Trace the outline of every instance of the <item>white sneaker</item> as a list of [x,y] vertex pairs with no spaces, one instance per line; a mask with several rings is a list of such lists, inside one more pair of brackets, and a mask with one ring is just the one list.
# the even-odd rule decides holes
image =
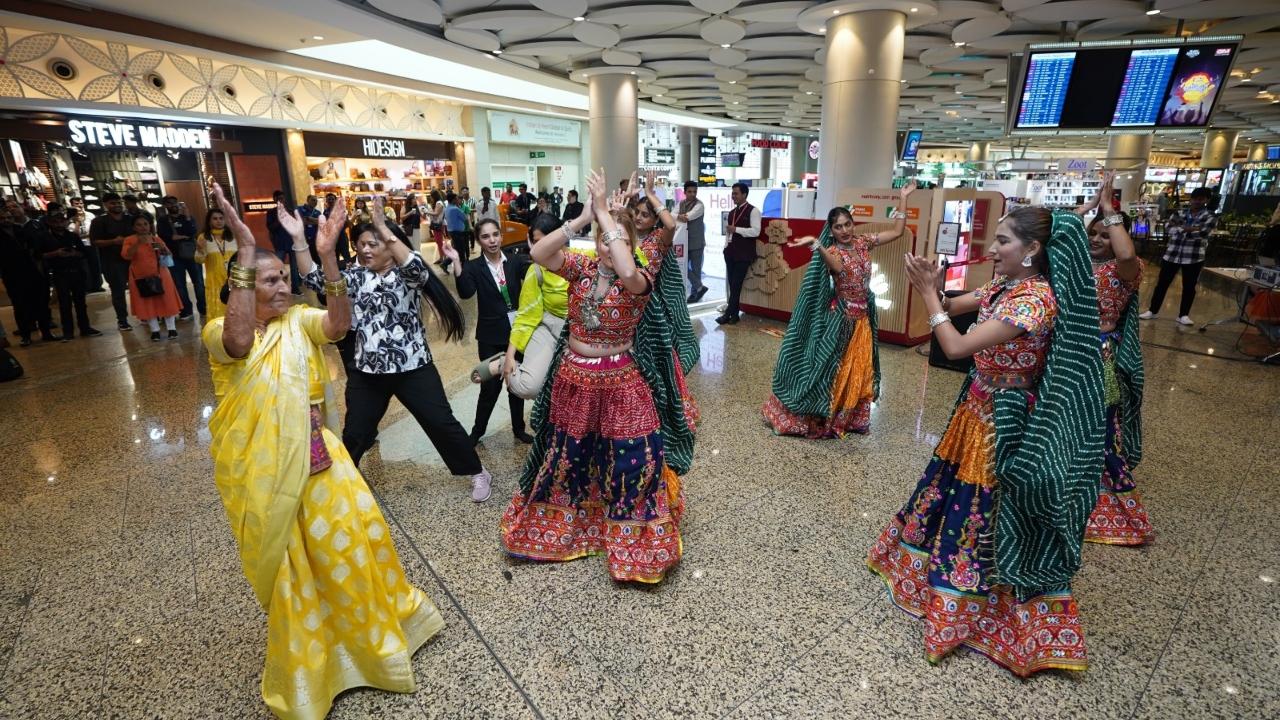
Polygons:
[[482,469],[480,473],[473,476],[472,481],[473,488],[471,498],[474,502],[479,503],[487,501],[491,495],[491,487],[492,475],[486,470]]
[[1180,324],[1186,326],[1190,326],[1194,324],[1193,320],[1187,315],[1183,315],[1178,318],[1177,321]]
[[1142,312],[1139,316],[1139,318],[1145,320],[1153,319],[1157,317],[1157,314],[1149,310]]

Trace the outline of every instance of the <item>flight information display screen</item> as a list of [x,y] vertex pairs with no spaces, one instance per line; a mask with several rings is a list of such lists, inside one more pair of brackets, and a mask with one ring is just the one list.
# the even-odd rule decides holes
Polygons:
[[1225,85],[1239,42],[1228,40],[1218,43],[1154,46],[1084,47],[1030,52],[1012,129],[1038,130],[1053,129],[1081,130],[1119,128],[1207,127],[1220,92]]

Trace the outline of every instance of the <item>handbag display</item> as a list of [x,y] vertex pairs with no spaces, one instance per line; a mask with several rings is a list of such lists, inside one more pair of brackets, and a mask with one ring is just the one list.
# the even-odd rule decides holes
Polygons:
[[143,297],[156,297],[164,295],[164,286],[161,277],[158,275],[136,278],[135,282],[140,295]]

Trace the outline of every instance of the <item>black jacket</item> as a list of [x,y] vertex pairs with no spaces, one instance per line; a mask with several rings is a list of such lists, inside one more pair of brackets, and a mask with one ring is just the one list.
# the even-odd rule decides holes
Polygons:
[[507,312],[518,310],[521,285],[529,263],[528,256],[520,254],[507,254],[504,264],[504,272],[510,305],[504,299],[483,255],[465,262],[461,274],[456,279],[458,293],[461,298],[477,297],[477,316],[475,337],[478,342],[495,345],[504,345],[508,343],[511,328]]

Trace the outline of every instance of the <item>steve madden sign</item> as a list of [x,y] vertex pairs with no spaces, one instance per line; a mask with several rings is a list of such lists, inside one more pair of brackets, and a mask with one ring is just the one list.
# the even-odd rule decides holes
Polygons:
[[75,120],[68,122],[71,141],[77,144],[107,147],[127,147],[155,149],[208,150],[212,148],[211,133],[208,129]]
[[362,141],[364,156],[369,157],[396,158],[407,158],[405,141],[401,140],[376,138],[364,138]]

